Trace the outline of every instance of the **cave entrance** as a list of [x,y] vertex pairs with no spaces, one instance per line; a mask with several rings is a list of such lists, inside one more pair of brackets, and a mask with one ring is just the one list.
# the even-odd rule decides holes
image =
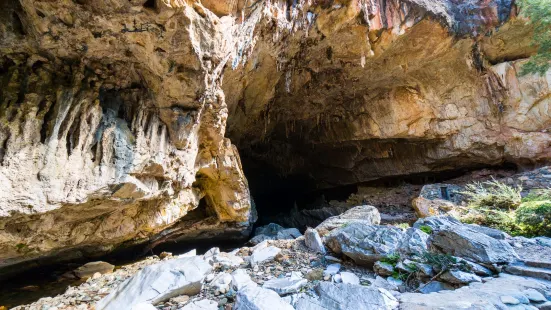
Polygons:
[[[285,227],[294,227],[304,231],[307,226],[314,227],[330,216],[341,214],[351,207],[365,204],[377,207],[382,214],[382,224],[393,223],[413,222],[416,218],[411,202],[414,198],[418,197],[423,186],[427,184],[455,182],[462,183],[467,183],[474,180],[474,172],[481,169],[486,169],[498,178],[507,176],[517,171],[517,166],[509,164],[497,166],[480,166],[468,168],[381,178],[376,180],[342,186],[321,188],[320,183],[303,174],[285,176],[279,175],[274,167],[252,159],[244,155],[242,159],[243,167],[256,208],[259,217],[255,227],[276,223]],[[438,188],[441,198],[449,200],[451,196],[447,186],[442,186]]]

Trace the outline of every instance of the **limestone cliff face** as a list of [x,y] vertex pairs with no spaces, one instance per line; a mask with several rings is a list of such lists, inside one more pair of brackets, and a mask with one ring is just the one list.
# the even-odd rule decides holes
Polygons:
[[304,1],[294,6],[272,6],[255,29],[255,47],[237,69],[226,68],[223,87],[230,112],[227,133],[243,154],[279,168],[281,173],[309,175],[321,188],[368,181],[382,177],[504,163],[530,164],[547,161],[551,156],[551,104],[551,73],[546,76],[519,76],[518,71],[524,59],[533,53],[531,28],[519,17],[512,1],[374,1]]
[[518,15],[512,0],[299,0],[295,1],[193,0],[47,0],[0,1],[0,153],[0,268],[41,258],[99,254],[140,242],[152,245],[171,240],[237,236],[249,228],[255,214],[235,143],[242,154],[278,168],[282,174],[306,174],[321,187],[358,183],[382,177],[509,162],[522,164],[544,162],[551,157],[550,117],[551,75],[520,77],[517,72],[524,59],[535,51],[530,45],[531,29]]
[[232,40],[226,37],[234,26],[233,18],[222,20],[199,4],[117,0],[95,1],[7,1],[1,1],[0,28],[0,268],[35,259],[49,257],[66,258],[102,254],[119,247],[148,242],[153,245],[168,240],[194,239],[215,237],[238,238],[246,234],[253,220],[250,195],[236,149],[225,136],[227,109],[220,85],[220,74],[232,51]]

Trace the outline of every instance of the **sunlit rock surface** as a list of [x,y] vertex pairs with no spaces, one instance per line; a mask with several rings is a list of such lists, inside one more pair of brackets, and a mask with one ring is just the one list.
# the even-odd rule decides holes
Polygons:
[[199,4],[130,1],[1,1],[0,49],[0,268],[38,258],[69,259],[85,255],[100,255],[120,247],[147,242],[152,246],[167,240],[214,238],[239,238],[247,235],[252,220],[250,195],[237,150],[225,136],[227,109],[221,86],[221,70],[232,51],[232,40],[227,37],[235,25],[232,19],[222,20]]
[[223,85],[229,109],[228,134],[244,156],[275,166],[282,175],[306,175],[320,187],[331,187],[368,181],[385,177],[507,163],[530,165],[548,161],[551,153],[549,127],[551,123],[550,93],[551,73],[544,76],[520,76],[518,72],[525,58],[534,52],[531,29],[517,14],[517,8],[507,1],[324,1],[311,4],[305,3],[280,12],[256,27],[255,47],[238,69],[226,68]]
[[69,259],[77,256],[101,254],[135,244],[154,246],[164,241],[221,237],[236,238],[247,232],[255,215],[236,145],[242,155],[277,168],[281,175],[306,175],[321,188],[362,182],[383,177],[504,163],[530,164],[548,161],[551,153],[549,128],[551,124],[549,97],[551,76],[518,76],[523,60],[535,51],[530,45],[531,29],[517,14],[517,8],[508,0],[491,0],[478,2],[407,0],[293,1],[209,1],[144,0],[60,1],[0,1],[0,268],[41,258]]

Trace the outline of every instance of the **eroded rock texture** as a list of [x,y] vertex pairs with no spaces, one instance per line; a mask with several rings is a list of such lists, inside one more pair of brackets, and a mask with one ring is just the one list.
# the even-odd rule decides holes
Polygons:
[[517,10],[512,1],[390,1],[318,1],[304,2],[288,7],[281,4],[276,14],[266,14],[255,30],[255,47],[239,69],[226,68],[223,87],[230,112],[228,134],[244,155],[276,167],[285,175],[308,175],[320,187],[330,187],[367,181],[379,178],[503,163],[532,164],[549,161],[551,149],[549,129],[551,125],[551,76],[518,76],[519,69],[525,58],[533,53],[531,28],[520,18],[516,18]]
[[121,246],[149,242],[151,246],[169,240],[208,238],[221,234],[226,238],[247,230],[253,217],[249,191],[233,141],[246,156],[277,168],[282,175],[307,175],[319,188],[351,184],[383,177],[511,162],[520,164],[546,162],[550,156],[550,101],[551,75],[520,77],[517,72],[524,59],[535,51],[530,45],[531,29],[517,14],[513,0],[321,0],[273,1],[225,0],[100,0],[25,0],[0,2],[0,268],[48,256],[65,257],[105,253]]
[[237,238],[247,233],[252,221],[250,195],[236,148],[224,137],[227,115],[224,93],[220,90],[220,72],[232,52],[232,40],[227,38],[234,26],[233,18],[222,20],[199,4],[117,0],[99,1],[6,1],[0,3],[0,181],[0,268],[34,259],[55,256],[59,259],[102,254],[118,247],[147,242],[153,245],[168,240],[195,239],[216,237]]

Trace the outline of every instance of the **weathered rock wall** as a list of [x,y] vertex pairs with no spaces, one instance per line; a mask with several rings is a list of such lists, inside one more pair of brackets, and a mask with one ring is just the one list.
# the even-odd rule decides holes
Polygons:
[[253,220],[250,195],[236,148],[224,137],[227,115],[224,93],[220,90],[220,69],[229,58],[232,40],[226,37],[234,26],[233,19],[222,20],[199,4],[171,3],[144,1],[23,1],[1,1],[0,32],[0,268],[41,258],[69,259],[85,255],[100,255],[119,247],[148,242],[154,245],[162,241],[218,237],[237,238],[245,236]]
[[235,144],[248,157],[277,168],[282,175],[307,175],[319,188],[358,183],[383,177],[511,162],[520,164],[546,162],[551,157],[550,112],[551,75],[520,77],[517,72],[525,59],[535,51],[530,45],[531,28],[519,17],[512,0],[457,1],[395,0],[252,1],[130,0],[74,1],[0,0],[0,177],[0,268],[45,257],[69,257],[104,253],[123,246],[149,242],[151,246],[169,240],[208,238],[215,236],[233,237],[247,230],[255,215]]
[[521,18],[517,18],[517,9],[511,1],[306,1],[290,7],[283,5],[272,7],[263,22],[257,25],[255,47],[237,70],[226,69],[223,87],[230,112],[228,135],[244,155],[279,168],[283,175],[308,175],[322,188],[367,181],[383,177],[506,163],[535,164],[548,161],[551,153],[550,137],[551,115],[550,96],[551,76],[521,76],[517,73],[525,58],[533,53],[531,27]]

